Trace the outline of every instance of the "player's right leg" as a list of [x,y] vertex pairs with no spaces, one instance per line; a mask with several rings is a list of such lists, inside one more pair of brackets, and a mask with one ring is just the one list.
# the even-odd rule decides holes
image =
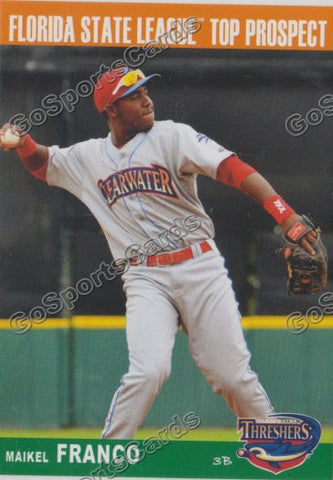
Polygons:
[[124,288],[127,296],[126,311],[126,330],[130,364],[128,373],[122,378],[120,386],[113,397],[102,435],[102,438],[111,438],[128,439],[132,438],[148,412],[156,395],[170,374],[172,351],[178,327],[178,314],[167,296],[163,287],[163,280],[157,282],[152,268],[148,269],[152,278],[146,278],[147,267],[138,266],[130,269],[123,277],[125,281]]

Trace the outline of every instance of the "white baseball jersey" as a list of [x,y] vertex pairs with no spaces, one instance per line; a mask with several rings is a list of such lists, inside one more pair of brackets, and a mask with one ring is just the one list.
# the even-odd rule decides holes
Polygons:
[[[127,270],[122,276],[126,298],[126,336],[129,353],[129,369],[113,397],[105,423],[102,438],[132,438],[145,417],[155,397],[170,374],[173,346],[180,322],[188,334],[190,351],[194,360],[211,385],[215,393],[223,396],[236,416],[265,419],[273,410],[255,373],[249,369],[250,356],[242,333],[237,302],[221,256],[212,240],[212,250],[192,259],[164,268],[151,268],[141,264]],[[58,146],[50,147],[47,180],[50,185],[56,185],[67,189],[85,203],[101,225],[115,259],[130,258],[132,249],[146,255],[194,244],[215,236],[212,220],[207,216],[197,195],[196,177],[199,173],[215,179],[218,165],[233,153],[188,126],[168,121],[159,121],[147,132],[138,134],[120,150],[112,144],[110,134],[105,139],[92,139],[61,150]]]
[[187,125],[168,121],[156,121],[150,131],[139,133],[120,149],[113,145],[110,134],[105,138],[84,141],[67,148],[49,147],[49,162],[47,172],[47,184],[64,188],[76,196],[88,207],[99,223],[105,235],[114,258],[123,258],[125,251],[133,245],[143,246],[146,254],[154,254],[160,251],[172,250],[214,237],[214,225],[204,210],[197,194],[196,178],[199,173],[215,179],[218,165],[233,153]]

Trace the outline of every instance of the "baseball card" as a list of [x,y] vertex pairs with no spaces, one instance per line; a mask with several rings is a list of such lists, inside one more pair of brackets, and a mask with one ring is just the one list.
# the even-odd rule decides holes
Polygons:
[[333,0],[158,0],[116,1],[0,0],[0,163],[1,167],[0,306],[0,479],[102,480],[120,477],[128,480],[221,479],[333,480],[332,342],[333,338],[333,208],[331,151],[333,118]]

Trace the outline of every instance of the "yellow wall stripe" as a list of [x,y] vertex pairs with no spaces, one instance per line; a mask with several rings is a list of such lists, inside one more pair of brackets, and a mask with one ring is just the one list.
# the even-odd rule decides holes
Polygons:
[[[49,330],[50,329],[63,329],[70,328],[71,324],[71,323],[70,319],[64,318],[47,318],[41,323],[36,323],[32,322],[32,328],[37,329]],[[8,319],[0,319],[0,330],[4,330],[11,329]],[[23,327],[23,323],[19,324],[19,321],[18,324],[21,329]]]
[[[248,317],[242,317],[242,325],[245,330],[258,329],[287,329],[287,316],[250,316]],[[306,320],[305,315],[299,319],[299,326],[304,325],[305,321],[309,324],[309,328],[324,329],[333,329],[333,316],[324,316],[322,320],[317,323]],[[295,321],[295,326],[297,326],[298,321]]]
[[126,320],[125,316],[73,316],[73,327],[80,329],[120,329],[125,328]]
[[[126,324],[125,316],[101,316],[88,315],[84,316],[74,316],[70,319],[62,318],[47,318],[41,323],[32,323],[32,329],[40,329],[44,330],[57,329],[66,329],[70,328],[79,329],[124,329]],[[287,329],[286,320],[288,316],[245,316],[241,318],[244,330],[282,330]],[[309,322],[309,329],[319,329],[324,330],[333,328],[333,316],[325,316],[320,322],[316,323]],[[11,328],[8,319],[0,319],[0,330],[8,330]],[[302,325],[302,320],[301,318],[298,325]]]

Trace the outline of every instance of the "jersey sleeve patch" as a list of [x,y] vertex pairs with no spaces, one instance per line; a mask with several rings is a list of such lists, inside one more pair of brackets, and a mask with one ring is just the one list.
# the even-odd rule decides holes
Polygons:
[[212,178],[216,179],[217,168],[221,161],[233,154],[233,152],[229,151],[205,134],[200,132],[196,132],[192,127],[184,124],[178,124],[178,160],[179,172],[182,174],[199,174],[209,176]]
[[196,137],[199,143],[206,144],[206,145],[210,142],[214,144],[215,144],[218,149],[219,152],[222,152],[226,149],[220,145],[219,146],[216,142],[206,135],[202,133],[198,133],[197,132]]

